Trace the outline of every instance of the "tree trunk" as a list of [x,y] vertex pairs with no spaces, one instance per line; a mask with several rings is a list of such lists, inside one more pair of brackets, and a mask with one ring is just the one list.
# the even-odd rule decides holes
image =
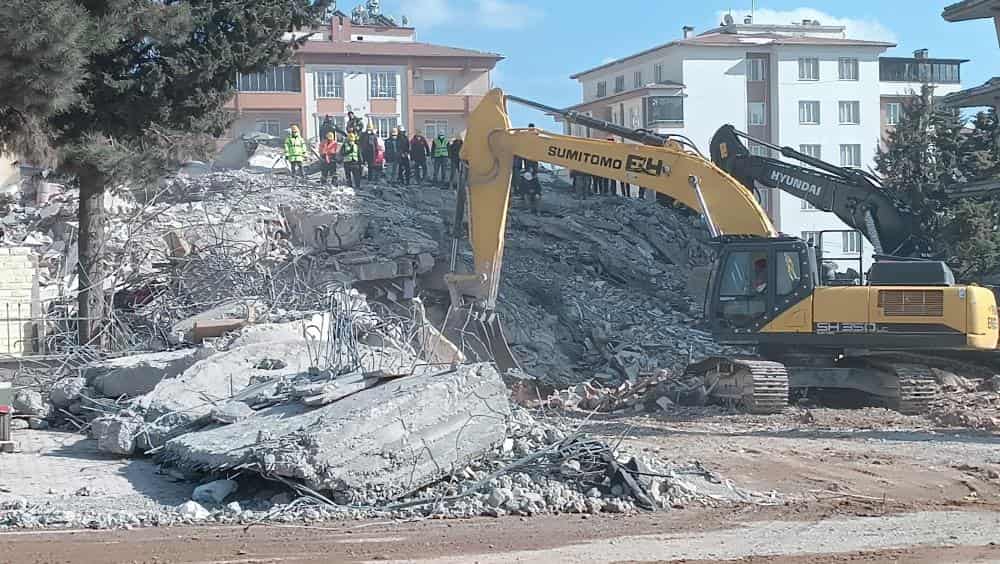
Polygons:
[[104,290],[105,273],[100,258],[105,246],[105,223],[103,199],[107,178],[93,167],[83,167],[78,176],[80,187],[78,252],[78,283],[79,337],[80,345],[89,345],[100,348],[103,338],[107,302]]

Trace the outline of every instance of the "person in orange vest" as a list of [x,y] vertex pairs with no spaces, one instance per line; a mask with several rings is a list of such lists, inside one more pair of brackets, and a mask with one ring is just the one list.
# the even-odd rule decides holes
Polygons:
[[319,145],[318,151],[321,161],[322,179],[322,183],[327,183],[328,179],[331,184],[337,184],[337,155],[339,150],[339,146],[336,139],[334,131],[329,131]]

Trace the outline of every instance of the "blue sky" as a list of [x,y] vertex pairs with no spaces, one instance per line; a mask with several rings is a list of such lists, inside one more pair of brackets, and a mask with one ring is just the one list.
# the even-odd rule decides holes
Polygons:
[[[405,15],[417,30],[417,40],[500,53],[506,57],[495,73],[494,82],[508,92],[555,106],[566,106],[580,101],[578,83],[569,79],[570,74],[680,37],[682,25],[694,25],[697,33],[718,25],[722,14],[731,11],[738,20],[749,12],[750,0],[603,0],[383,0],[383,12],[394,16]],[[846,25],[850,37],[893,41],[899,45],[885,54],[907,56],[919,48],[929,48],[932,57],[971,59],[962,68],[964,86],[980,85],[992,76],[1000,76],[1000,50],[991,20],[948,24],[940,16],[943,7],[955,0],[757,0],[757,22],[785,23],[805,17],[819,20],[824,24]],[[554,125],[536,112],[511,107],[514,126],[525,126],[530,120],[548,129]],[[341,0],[348,11],[356,2]]]

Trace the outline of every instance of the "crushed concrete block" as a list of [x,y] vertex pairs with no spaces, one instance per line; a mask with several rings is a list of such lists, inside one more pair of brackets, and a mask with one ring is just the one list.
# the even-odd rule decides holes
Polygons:
[[[299,404],[284,404],[260,411],[251,419],[225,426],[188,433],[166,443],[163,457],[184,468],[226,470],[252,462],[264,463],[275,474],[301,480],[314,489],[333,491],[343,499],[392,498],[435,481],[489,451],[505,437],[510,410],[507,389],[492,363],[462,365],[451,370],[419,365],[412,374],[357,393],[316,410]],[[272,439],[264,445],[260,441],[260,436]]]
[[202,343],[204,339],[220,337],[230,332],[238,330],[247,324],[247,320],[237,319],[223,319],[221,320],[202,320],[195,322],[194,327],[192,328],[190,340],[194,343]]
[[136,438],[142,429],[144,422],[139,416],[124,416],[102,417],[92,421],[92,436],[98,440],[98,450],[117,455],[130,456],[136,451]]
[[15,393],[11,404],[16,414],[21,415],[27,415],[43,417],[47,417],[51,408],[44,400],[40,392],[29,390],[20,390]]
[[255,411],[245,403],[237,401],[231,401],[219,406],[213,407],[209,415],[213,421],[222,424],[229,424],[238,422],[254,415]]
[[253,299],[233,299],[225,302],[208,310],[178,322],[171,327],[170,338],[176,343],[185,342],[191,342],[191,333],[198,322],[225,319],[237,319],[252,322],[256,319],[258,312],[264,310],[266,306],[261,301]]
[[354,266],[353,271],[358,280],[363,281],[370,281],[392,279],[398,277],[398,264],[395,262],[373,262]]
[[356,247],[361,241],[368,229],[370,220],[367,215],[355,213],[335,213],[298,209],[283,204],[281,211],[290,230],[294,241],[301,244],[323,251],[336,250],[346,250]]
[[137,397],[152,391],[160,381],[178,376],[198,361],[208,356],[212,352],[207,349],[197,349],[193,348],[164,352],[132,355],[110,360],[88,368],[83,374],[95,389],[105,398]]
[[200,485],[194,489],[192,496],[192,500],[202,503],[211,503],[220,504],[230,495],[238,489],[238,482],[227,479],[222,479]]
[[182,518],[194,521],[201,521],[207,519],[211,516],[210,512],[200,504],[194,501],[189,501],[178,506],[176,510]]
[[235,501],[229,503],[225,505],[226,510],[234,514],[241,514],[243,510],[241,504]]
[[52,385],[49,394],[50,403],[58,408],[66,408],[79,399],[83,391],[87,385],[86,379],[81,377],[75,377],[61,380]]

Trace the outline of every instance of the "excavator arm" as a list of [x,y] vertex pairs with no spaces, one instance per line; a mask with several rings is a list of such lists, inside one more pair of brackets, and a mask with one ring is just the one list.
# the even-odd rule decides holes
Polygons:
[[666,195],[705,216],[715,236],[777,236],[774,226],[753,195],[735,179],[701,156],[684,150],[680,145],[669,143],[663,146],[629,144],[559,135],[535,129],[511,129],[506,106],[507,101],[503,91],[496,89],[489,92],[470,116],[461,156],[468,164],[468,209],[470,238],[474,256],[475,273],[471,275],[451,275],[449,280],[462,296],[482,301],[487,310],[495,308],[501,268],[514,156],[557,165],[580,172],[641,186]]
[[[729,125],[725,125],[716,132],[711,142],[710,151],[714,163],[737,179],[751,191],[762,187],[775,188],[807,201],[819,210],[832,212],[847,225],[862,232],[873,244],[876,254],[905,257],[919,255],[922,245],[919,236],[919,225],[903,204],[886,193],[872,176],[860,170],[836,166],[787,147],[780,147],[752,138]],[[744,138],[769,147],[785,157],[809,165],[811,169],[774,158],[753,155],[744,143]]]
[[[583,173],[637,185],[663,194],[704,215],[713,236],[727,236],[767,238],[778,236],[774,226],[751,192],[745,189],[738,181],[698,154],[684,150],[681,144],[650,132],[634,131],[588,118],[593,126],[642,144],[629,144],[564,136],[533,129],[512,129],[507,111],[507,98],[500,89],[489,92],[470,115],[461,157],[467,164],[469,238],[474,256],[474,271],[470,273],[451,272],[446,277],[452,305],[445,323],[445,334],[466,352],[485,360],[493,360],[502,371],[518,367],[495,311],[500,280],[514,157],[550,163]],[[460,231],[466,213],[464,193],[459,193],[455,234]],[[511,97],[515,101],[545,109],[542,105]]]

